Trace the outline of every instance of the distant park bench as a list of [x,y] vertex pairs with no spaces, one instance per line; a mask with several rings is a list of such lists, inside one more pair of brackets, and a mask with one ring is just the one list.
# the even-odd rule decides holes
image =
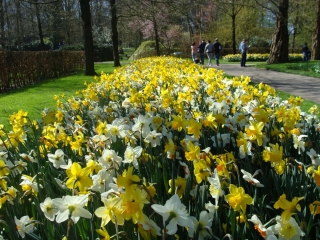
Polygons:
[[126,54],[119,54],[120,60],[123,60],[125,58],[128,60],[130,57],[130,55]]

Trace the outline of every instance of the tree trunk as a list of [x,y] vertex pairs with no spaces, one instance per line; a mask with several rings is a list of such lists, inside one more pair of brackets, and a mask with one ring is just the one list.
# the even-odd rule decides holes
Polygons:
[[37,21],[38,31],[40,43],[41,52],[42,51],[45,49],[44,42],[43,38],[44,38],[43,34],[41,21],[39,9],[39,7],[36,3],[35,7],[36,9],[36,17]]
[[234,15],[232,15],[232,44],[233,54],[236,54],[237,53],[236,40],[235,21],[236,16]]
[[279,0],[278,13],[276,24],[276,29],[273,36],[271,45],[270,50],[270,56],[268,61],[270,64],[277,63],[283,63],[288,62],[289,59],[288,54],[289,40],[288,27],[288,16],[289,0]]
[[4,27],[5,25],[4,18],[5,20],[4,15],[4,7],[3,0],[0,0],[0,44],[3,50],[5,47],[5,34]]
[[94,50],[92,32],[91,18],[90,3],[89,5],[90,0],[80,0],[81,15],[83,30],[84,43],[85,61],[85,68],[84,75],[91,76],[97,75],[96,74],[94,68]]
[[117,1],[113,0],[110,0],[111,14],[111,19],[112,37],[113,47],[114,63],[114,67],[118,67],[121,66],[119,56],[119,44],[118,35],[117,24],[118,22],[116,5],[115,2]]
[[317,12],[316,16],[315,27],[313,36],[312,40],[312,44],[311,53],[312,51],[311,58],[313,60],[320,60],[320,0],[318,0],[317,3]]
[[157,56],[160,56],[160,40],[158,30],[157,23],[155,17],[153,17],[154,30],[155,34],[155,44],[156,52]]

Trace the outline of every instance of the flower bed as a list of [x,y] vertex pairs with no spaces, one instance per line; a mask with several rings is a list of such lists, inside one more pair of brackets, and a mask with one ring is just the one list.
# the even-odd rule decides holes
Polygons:
[[103,75],[78,95],[69,99],[57,98],[57,109],[44,110],[42,121],[30,121],[25,112],[20,111],[10,117],[12,132],[1,132],[1,193],[0,208],[3,239],[17,239],[25,237],[29,239],[94,239],[98,238],[155,239],[160,236],[164,239],[221,239],[227,237],[237,239],[257,239],[261,236],[267,239],[301,239],[312,239],[319,231],[319,206],[320,164],[318,152],[319,140],[319,125],[316,107],[312,107],[309,114],[300,111],[301,98],[292,97],[286,102],[277,97],[273,88],[262,83],[256,86],[251,85],[248,77],[225,79],[223,72],[213,68],[205,69],[188,61],[171,57],[139,59],[126,67],[117,69],[113,74]]
[[[263,62],[268,60],[269,56],[269,54],[247,54],[247,61],[256,62]],[[229,54],[225,56],[223,56],[223,60],[225,60],[228,62],[240,62],[241,60],[241,54]],[[302,61],[303,59],[303,55],[301,54],[289,54],[289,60],[292,61]]]

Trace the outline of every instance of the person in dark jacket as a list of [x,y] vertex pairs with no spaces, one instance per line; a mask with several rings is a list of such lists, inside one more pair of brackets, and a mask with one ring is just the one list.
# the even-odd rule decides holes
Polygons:
[[309,61],[309,49],[307,45],[307,43],[305,43],[302,48],[303,56],[303,61]]
[[219,66],[219,59],[222,48],[222,46],[217,37],[215,40],[215,43],[213,45],[214,51],[214,55],[216,62],[216,66]]
[[198,45],[198,52],[200,56],[200,64],[204,65],[204,53],[206,44],[205,40],[201,40],[203,41]]

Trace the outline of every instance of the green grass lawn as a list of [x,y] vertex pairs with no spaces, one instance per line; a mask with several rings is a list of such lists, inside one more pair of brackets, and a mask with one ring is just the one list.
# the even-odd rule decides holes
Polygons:
[[[79,73],[72,75],[49,80],[30,86],[15,90],[5,93],[0,93],[0,124],[8,125],[8,120],[10,115],[21,110],[28,112],[28,116],[33,120],[41,118],[41,113],[44,108],[51,108],[55,107],[55,103],[54,96],[63,94],[67,97],[75,95],[77,90],[86,89],[85,82],[89,83],[94,81],[94,77],[90,76],[84,76],[83,72],[79,72]],[[99,74],[103,71],[106,73],[112,73],[114,69],[112,62],[107,64],[95,64],[95,71]],[[121,64],[126,64],[125,61]]]
[[275,71],[290,73],[305,76],[320,78],[320,61],[311,61],[307,62],[297,62],[287,63],[275,64],[257,63],[256,66],[258,68]]

